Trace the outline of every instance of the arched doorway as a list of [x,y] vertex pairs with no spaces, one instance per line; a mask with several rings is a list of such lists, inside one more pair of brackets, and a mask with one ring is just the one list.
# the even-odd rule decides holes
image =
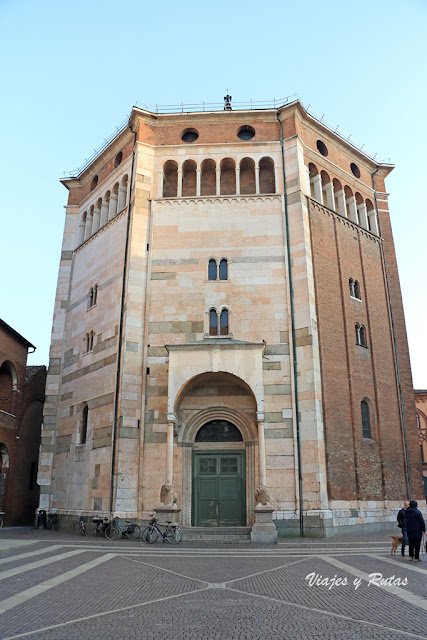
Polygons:
[[[182,506],[181,518],[183,526],[250,526],[253,520],[254,496],[258,476],[257,407],[255,396],[247,383],[237,376],[224,372],[206,372],[193,377],[181,389],[175,403],[177,434],[174,477],[178,491],[178,501]],[[209,511],[205,505],[209,502],[214,502]],[[201,508],[203,499],[206,504]]]
[[193,507],[192,522],[194,526],[218,527],[223,526],[242,526],[246,524],[245,459],[245,451],[242,434],[236,426],[227,420],[210,420],[201,427],[196,434],[193,452]]

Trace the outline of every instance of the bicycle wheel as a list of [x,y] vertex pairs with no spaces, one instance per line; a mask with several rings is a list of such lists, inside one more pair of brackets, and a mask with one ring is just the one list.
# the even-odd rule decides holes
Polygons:
[[109,525],[106,530],[105,532],[105,536],[106,538],[111,540],[115,540],[118,538],[120,533],[117,527],[113,526],[114,525]]
[[95,537],[99,535],[100,533],[100,529],[99,531],[98,525],[96,525],[93,531],[93,534]]
[[180,527],[176,526],[169,526],[167,531],[166,532],[166,537],[167,541],[171,544],[178,544],[182,539],[182,530]]
[[2,528],[4,523],[3,517],[0,516],[0,528]]
[[129,531],[128,534],[127,534],[130,539],[137,539],[140,535],[140,529],[138,525],[135,525],[135,526],[132,531]]
[[155,543],[158,537],[158,532],[156,531],[158,530],[153,527],[148,527],[143,531],[142,536],[143,541],[149,544],[151,544]]
[[82,527],[81,528],[80,522],[76,523],[75,523],[74,527],[74,531],[76,535],[83,535],[81,531]]

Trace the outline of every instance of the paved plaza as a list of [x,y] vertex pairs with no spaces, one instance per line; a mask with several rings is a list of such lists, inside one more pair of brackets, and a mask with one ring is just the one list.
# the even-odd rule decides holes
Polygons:
[[151,546],[125,539],[114,542],[88,535],[83,538],[64,532],[39,531],[31,529],[5,529],[0,531],[0,639],[22,638],[38,640],[127,639],[151,638],[241,640],[273,637],[299,639],[314,638],[341,640],[402,640],[406,638],[427,638],[427,556],[421,556],[423,561],[415,564],[400,556],[390,557],[390,542],[384,534],[349,539],[339,538],[330,541],[297,539],[282,541],[276,546],[232,545],[185,541],[177,546],[160,543]]

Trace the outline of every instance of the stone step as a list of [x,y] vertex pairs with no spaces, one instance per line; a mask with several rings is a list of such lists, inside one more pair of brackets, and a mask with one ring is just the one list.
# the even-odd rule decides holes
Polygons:
[[250,541],[250,537],[251,527],[188,527],[183,529],[183,540],[200,540],[224,542],[239,542]]

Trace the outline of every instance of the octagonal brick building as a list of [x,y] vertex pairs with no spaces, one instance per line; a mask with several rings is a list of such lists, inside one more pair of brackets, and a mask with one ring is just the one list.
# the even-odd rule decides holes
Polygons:
[[60,181],[69,190],[54,315],[38,479],[42,508],[57,509],[64,520],[112,513],[137,521],[167,501],[183,527],[212,532],[212,528],[243,527],[250,532],[261,486],[280,535],[328,535],[354,527],[387,528],[405,497],[422,498],[423,488],[407,341],[385,181],[393,166],[376,162],[310,115],[298,100],[275,108],[157,113],[134,107],[127,123],[81,171]]

